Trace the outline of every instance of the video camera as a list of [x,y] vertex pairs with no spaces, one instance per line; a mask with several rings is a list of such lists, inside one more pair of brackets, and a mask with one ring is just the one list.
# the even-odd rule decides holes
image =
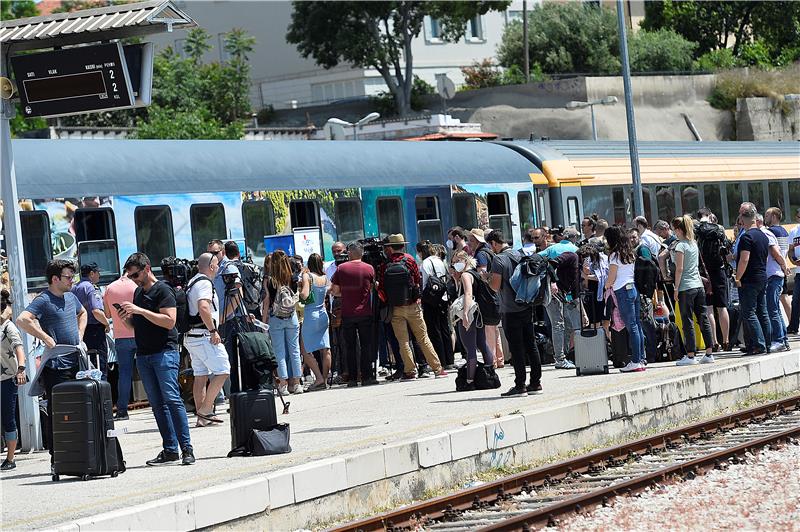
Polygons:
[[377,270],[380,265],[387,261],[387,259],[383,251],[385,245],[385,241],[377,237],[368,237],[358,241],[363,249],[363,254],[362,261],[371,265]]
[[548,231],[550,235],[560,235],[564,233],[565,228],[563,225],[559,225],[549,229],[549,231]]
[[187,285],[189,279],[197,273],[197,260],[191,260],[181,259],[174,257],[167,257],[161,260],[162,273],[167,283],[175,287],[183,287]]

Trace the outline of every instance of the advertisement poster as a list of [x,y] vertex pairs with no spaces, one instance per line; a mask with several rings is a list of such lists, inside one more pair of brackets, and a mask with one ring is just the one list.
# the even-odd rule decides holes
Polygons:
[[265,253],[269,254],[275,251],[280,250],[284,251],[289,256],[295,255],[295,241],[292,235],[275,235],[273,236],[264,236]]
[[305,264],[312,253],[322,254],[322,241],[319,227],[309,227],[307,228],[295,228],[293,232],[294,240],[295,254],[300,255],[303,259]]

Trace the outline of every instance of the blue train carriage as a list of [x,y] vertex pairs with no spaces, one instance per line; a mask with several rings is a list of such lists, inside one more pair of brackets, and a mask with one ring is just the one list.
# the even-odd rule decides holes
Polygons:
[[[718,221],[730,231],[735,224],[740,204],[744,201],[752,201],[762,214],[769,206],[780,207],[784,214],[784,225],[789,229],[794,226],[794,212],[800,205],[800,145],[796,142],[660,142],[644,141],[639,143],[640,171],[643,188],[643,206],[646,217],[652,223],[660,219],[670,221],[677,214],[694,213],[702,206],[708,206],[718,217]],[[521,154],[541,170],[549,191],[548,206],[539,209],[548,218],[578,227],[582,217],[594,213],[614,224],[631,224],[634,217],[629,147],[627,141],[512,141],[499,143]]]
[[521,231],[540,222],[535,203],[547,193],[546,181],[536,166],[505,147],[488,143],[324,142],[156,141],[122,141],[109,144],[90,140],[14,140],[14,145],[22,224],[29,289],[36,292],[45,286],[44,266],[51,257],[77,258],[81,263],[95,261],[102,267],[101,285],[116,279],[125,258],[136,250],[146,252],[157,265],[164,256],[197,257],[210,239],[237,239],[256,263],[264,259],[264,236],[290,234],[294,228],[319,227],[326,260],[331,260],[330,245],[336,240],[347,241],[402,232],[412,246],[421,239],[443,243],[449,226],[502,228],[516,246],[521,245]]

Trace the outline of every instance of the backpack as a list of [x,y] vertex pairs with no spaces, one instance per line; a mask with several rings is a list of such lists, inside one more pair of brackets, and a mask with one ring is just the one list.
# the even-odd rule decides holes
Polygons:
[[488,258],[487,261],[487,270],[491,272],[493,262],[496,256],[492,249],[487,246],[483,246],[476,251],[475,255],[476,261],[478,254],[482,253],[486,254]]
[[[212,295],[215,291],[213,283],[207,276],[203,275],[187,285],[186,289],[178,288],[172,288],[176,301],[176,328],[178,332],[182,334],[186,333],[191,329],[195,327],[203,327],[202,319],[198,315],[191,315],[189,310],[188,301],[188,292],[197,282],[205,280],[212,284]],[[212,305],[215,312],[218,310],[214,305],[212,296]]]
[[411,270],[408,264],[408,258],[404,257],[403,259],[389,263],[384,271],[383,280],[383,288],[387,299],[386,303],[390,306],[402,306],[408,304],[415,299],[412,288],[412,277]]
[[547,258],[535,252],[532,256],[522,255],[518,261],[513,258],[514,270],[509,282],[515,294],[515,301],[519,304],[539,305],[549,303],[550,286],[550,280],[556,278],[554,271]]
[[708,268],[715,269],[722,268],[725,262],[724,258],[730,245],[722,227],[718,225],[704,221],[696,225],[695,230],[696,238],[702,258]]
[[262,279],[258,267],[254,264],[250,262],[244,262],[240,259],[232,262],[239,271],[242,284],[243,300],[244,305],[248,313],[259,315],[262,285]]
[[648,298],[652,298],[657,286],[659,280],[660,270],[649,249],[645,246],[640,246],[637,251],[637,254],[634,265],[634,283],[638,292]]
[[271,314],[276,317],[285,319],[291,317],[295,311],[299,298],[296,292],[294,292],[289,286],[283,285],[277,288],[274,300],[272,301],[271,310]]
[[423,303],[432,307],[446,307],[449,301],[444,299],[444,297],[448,292],[447,276],[439,277],[435,275],[429,275],[426,285],[422,290],[421,297]]
[[498,294],[493,291],[489,285],[480,275],[476,270],[468,270],[473,277],[473,296],[478,305],[480,311],[483,324],[491,326],[498,325],[501,320],[499,299]]

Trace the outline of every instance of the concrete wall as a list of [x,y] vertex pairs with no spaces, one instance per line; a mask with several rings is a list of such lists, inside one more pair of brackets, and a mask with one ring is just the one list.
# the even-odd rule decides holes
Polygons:
[[781,101],[777,101],[771,98],[741,98],[737,100],[736,119],[736,132],[738,140],[775,141],[795,141],[800,140],[800,95],[792,95]]

